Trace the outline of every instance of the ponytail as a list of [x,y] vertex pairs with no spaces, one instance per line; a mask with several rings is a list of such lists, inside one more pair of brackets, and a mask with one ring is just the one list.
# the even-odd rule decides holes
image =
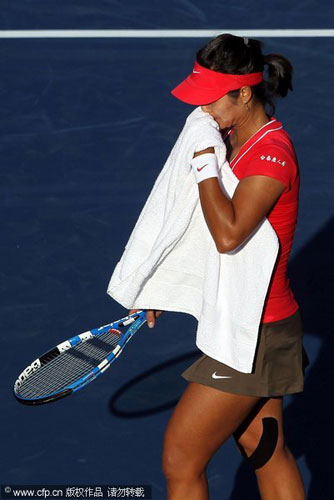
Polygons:
[[269,92],[274,96],[286,97],[288,90],[293,90],[292,84],[292,80],[293,68],[290,62],[284,57],[280,55],[276,54],[269,54],[264,56],[264,64],[268,66],[268,77],[266,81],[267,87]]

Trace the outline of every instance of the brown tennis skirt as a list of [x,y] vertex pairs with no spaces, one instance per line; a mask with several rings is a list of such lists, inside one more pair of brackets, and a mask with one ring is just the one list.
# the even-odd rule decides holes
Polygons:
[[260,324],[258,341],[253,366],[253,370],[250,374],[241,372],[204,354],[181,374],[186,380],[200,383],[217,389],[226,392],[244,395],[252,395],[270,397],[302,392],[304,387],[304,381],[305,369],[310,362],[303,345],[303,327],[299,308],[295,313],[281,320]]

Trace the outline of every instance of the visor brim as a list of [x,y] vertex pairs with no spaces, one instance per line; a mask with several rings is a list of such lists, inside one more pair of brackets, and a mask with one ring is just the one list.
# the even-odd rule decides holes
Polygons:
[[178,99],[186,103],[194,105],[204,105],[209,104],[216,101],[220,98],[224,96],[227,92],[221,89],[204,89],[200,87],[195,86],[189,83],[186,79],[177,86],[171,91],[171,94]]

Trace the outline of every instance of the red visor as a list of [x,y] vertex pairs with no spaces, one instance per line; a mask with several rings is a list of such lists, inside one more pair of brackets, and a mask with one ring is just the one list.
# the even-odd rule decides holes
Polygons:
[[251,86],[260,83],[263,79],[263,72],[252,73],[243,75],[239,75],[222,73],[205,68],[195,61],[194,67],[192,73],[176,87],[170,92],[177,98],[189,104],[200,105],[208,104],[217,100],[232,90],[238,89],[244,86]]

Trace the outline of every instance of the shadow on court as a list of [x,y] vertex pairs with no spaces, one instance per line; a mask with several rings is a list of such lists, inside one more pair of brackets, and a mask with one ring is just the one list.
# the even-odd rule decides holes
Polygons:
[[132,418],[145,417],[166,410],[173,408],[177,403],[180,396],[183,391],[186,381],[178,375],[183,371],[202,354],[198,351],[195,352],[182,355],[161,364],[157,365],[132,379],[118,389],[109,401],[109,408],[112,414],[118,417]]

